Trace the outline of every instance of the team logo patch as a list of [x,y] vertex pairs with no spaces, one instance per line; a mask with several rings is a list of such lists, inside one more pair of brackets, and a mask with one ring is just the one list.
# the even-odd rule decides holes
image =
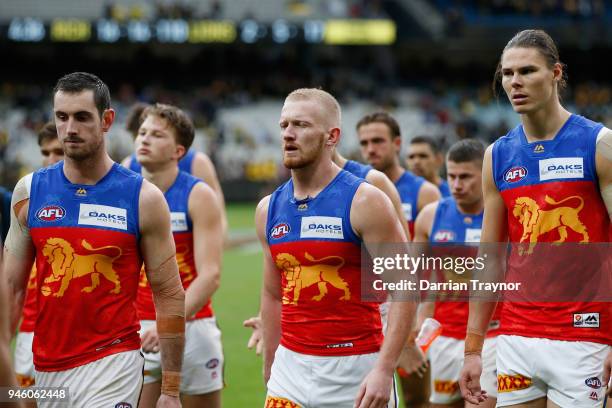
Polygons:
[[87,191],[83,188],[78,188],[75,193],[75,195],[79,197],[83,197],[87,196]]
[[316,216],[310,216],[308,217],[302,217],[301,222],[300,238],[312,238],[335,239],[344,239],[342,222],[342,218],[338,217]]
[[283,237],[289,233],[291,229],[289,224],[285,223],[280,223],[282,224],[278,224],[272,228],[270,235],[271,239],[279,239]]
[[537,144],[534,149],[533,152],[536,153],[543,153],[545,150],[543,145],[541,144]]
[[583,157],[567,157],[565,158],[556,158],[541,160],[539,162],[539,171],[540,181],[559,179],[563,179],[584,178],[584,172]]
[[435,392],[439,393],[452,395],[456,393],[459,389],[459,385],[458,382],[454,381],[449,381],[437,380],[437,378],[434,382],[434,386]]
[[211,359],[205,364],[206,368],[211,369],[212,369],[216,368],[219,364],[219,359],[215,358]]
[[513,167],[506,171],[505,175],[504,176],[504,180],[509,183],[515,183],[522,180],[527,176],[528,172],[526,167],[522,166],[517,166],[519,167]]
[[184,212],[171,212],[171,224],[172,232],[177,232],[188,231],[188,227],[186,213]]
[[592,377],[585,380],[585,384],[589,387],[594,389],[598,389],[602,387],[602,382],[596,377]]
[[574,327],[583,328],[600,328],[600,317],[599,313],[583,313],[581,314],[574,314],[573,317]]
[[300,408],[300,405],[287,399],[279,397],[268,396],[266,399],[265,406],[264,408]]
[[58,221],[64,218],[66,214],[66,212],[64,208],[60,206],[54,205],[49,205],[42,208],[37,212],[36,217],[38,219],[45,222],[51,222]]
[[410,203],[402,203],[402,209],[407,221],[412,221],[412,204]]
[[121,208],[103,205],[85,204],[80,204],[78,224],[81,225],[89,225],[127,230],[127,211],[125,208]]
[[130,403],[124,402],[120,402],[115,405],[115,408],[132,408],[132,405]]
[[519,374],[515,375],[510,375],[498,374],[498,393],[509,392],[516,391],[529,388],[532,384],[532,379],[528,377]]
[[436,242],[450,242],[455,240],[456,236],[454,232],[449,230],[439,230],[434,234],[433,241]]

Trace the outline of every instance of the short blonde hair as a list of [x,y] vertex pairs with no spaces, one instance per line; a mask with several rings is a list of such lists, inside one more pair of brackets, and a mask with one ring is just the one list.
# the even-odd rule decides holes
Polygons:
[[292,91],[286,98],[286,100],[293,99],[302,99],[315,101],[320,107],[323,115],[328,121],[328,125],[332,127],[340,127],[341,123],[341,108],[336,98],[329,93],[321,89],[315,88],[302,88]]

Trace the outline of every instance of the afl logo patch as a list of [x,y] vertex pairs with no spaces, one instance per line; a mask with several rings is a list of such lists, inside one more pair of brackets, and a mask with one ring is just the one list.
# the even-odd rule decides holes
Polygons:
[[219,359],[215,358],[211,359],[205,364],[206,368],[211,369],[212,369],[216,368],[219,364]]
[[58,221],[64,218],[66,213],[65,209],[63,207],[54,205],[50,205],[42,208],[37,212],[36,217],[38,219],[45,222],[51,222]]
[[115,405],[115,408],[132,408],[132,405],[130,403],[124,402],[120,402]]
[[527,172],[528,173],[526,168],[522,166],[518,167],[514,167],[510,169],[505,173],[504,178],[505,181],[510,183],[514,183],[519,181],[523,179],[527,176]]
[[272,239],[279,239],[283,237],[289,233],[290,232],[290,228],[289,224],[285,223],[280,223],[282,224],[278,224],[272,228],[271,233],[270,235]]

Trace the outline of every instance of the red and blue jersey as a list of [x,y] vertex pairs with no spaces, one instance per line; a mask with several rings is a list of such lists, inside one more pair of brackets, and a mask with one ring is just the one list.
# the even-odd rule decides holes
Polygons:
[[354,195],[364,180],[342,170],[316,197],[299,200],[295,199],[292,179],[272,193],[269,204],[266,233],[271,255],[281,278],[280,292],[282,297],[281,326],[281,344],[291,350],[305,354],[327,356],[366,354],[378,351],[383,340],[379,303],[361,301],[361,239],[354,233],[350,220],[350,210]]
[[73,184],[65,177],[62,162],[33,173],[29,202],[28,224],[36,253],[36,278],[38,313],[33,344],[34,364],[38,371],[58,371],[80,366],[118,352],[140,349],[140,339],[138,335],[139,325],[134,305],[142,260],[139,248],[139,196],[143,178],[117,164],[95,185]]
[[[197,276],[193,243],[193,227],[188,208],[189,197],[195,185],[202,181],[180,170],[174,182],[164,194],[170,209],[172,231],[176,247],[176,256],[179,272],[184,289],[186,290]],[[139,320],[156,320],[156,315],[151,288],[148,282],[144,269],[142,269],[140,275],[137,300],[136,304]],[[188,316],[188,320],[204,318],[213,316],[210,299],[194,316]]]
[[424,178],[415,175],[407,171],[405,171],[395,183],[395,185],[399,193],[402,205],[402,208],[408,224],[411,237],[414,237],[414,225],[418,212],[418,203],[419,191],[425,180]]
[[[439,200],[429,237],[429,241],[435,248],[435,244],[471,244],[480,242],[483,217],[483,213],[475,215],[465,214],[460,211],[454,199],[450,197]],[[442,301],[436,302],[434,318],[442,324],[442,335],[448,337],[459,339],[464,339],[466,335],[469,307],[468,302],[446,299]],[[475,277],[466,276],[449,271],[440,272],[445,276],[439,276],[438,281],[464,282],[470,284],[469,280]],[[497,311],[493,318],[491,328],[486,335],[490,337],[496,335],[496,330],[499,326],[499,317]],[[474,247],[461,252],[469,251],[468,256],[475,256],[478,248]],[[445,250],[443,245],[440,249],[443,255]],[[452,291],[447,296],[453,296]]]
[[[545,289],[535,287],[538,283],[549,289],[560,279],[567,267],[568,258],[561,256],[552,256],[537,260],[536,245],[540,243],[593,243],[609,241],[610,227],[609,216],[599,190],[595,164],[595,152],[597,136],[604,126],[577,115],[572,115],[558,132],[554,139],[529,143],[521,124],[496,142],[492,152],[494,180],[506,206],[509,238],[514,245],[508,260],[506,276],[509,282],[537,269],[538,282],[531,282],[527,290],[536,291]],[[610,344],[610,307],[609,303],[577,302],[551,303],[527,301],[523,302],[506,302],[502,315],[502,332],[508,334],[572,341],[589,341]],[[599,321],[587,327],[575,321],[585,315],[596,316]],[[584,280],[588,278],[589,272],[583,268]],[[589,267],[598,267],[592,259]]]
[[367,175],[373,168],[371,165],[367,165],[351,160],[347,160],[347,161],[342,169],[354,175],[359,178],[365,179]]
[[[186,154],[178,161],[179,170],[187,173],[192,175],[192,165],[195,155],[195,151],[191,149],[186,152]],[[142,167],[138,161],[135,154],[132,153],[130,162],[129,169],[135,172],[140,174],[142,170]]]

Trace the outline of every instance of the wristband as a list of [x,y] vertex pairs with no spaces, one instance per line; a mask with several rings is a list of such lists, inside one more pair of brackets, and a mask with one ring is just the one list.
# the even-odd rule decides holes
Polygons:
[[479,331],[469,328],[468,327],[465,342],[465,349],[464,354],[465,356],[470,355],[476,355],[481,356],[482,352],[485,336]]
[[163,371],[162,376],[161,393],[170,396],[174,397],[178,397],[180,392],[181,374],[180,372],[172,371]]

